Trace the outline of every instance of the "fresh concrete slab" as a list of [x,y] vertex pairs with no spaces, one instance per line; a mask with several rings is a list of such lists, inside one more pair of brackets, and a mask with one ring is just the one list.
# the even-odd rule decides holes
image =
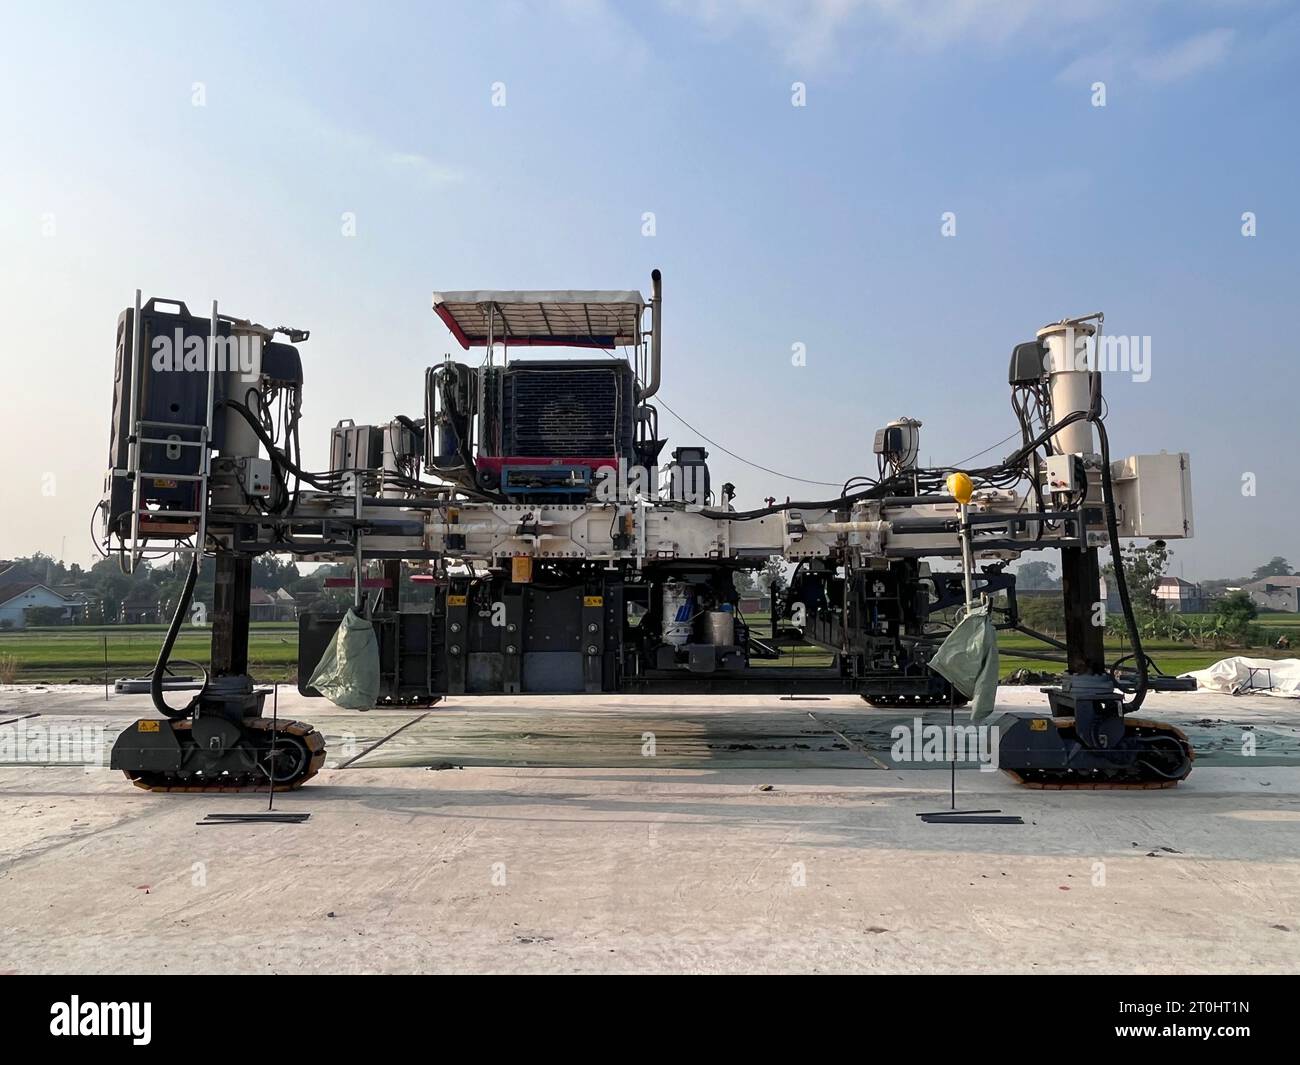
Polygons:
[[[1300,766],[1290,764],[1300,707],[1280,699],[1195,695],[1152,697],[1151,714],[1200,727],[1197,769],[1176,789],[1148,792],[1041,792],[1018,788],[1000,773],[958,772],[959,806],[1018,813],[1023,826],[925,825],[915,815],[948,805],[948,770],[878,768],[883,713],[851,699],[557,697],[461,700],[444,705],[347,769],[327,769],[302,791],[276,798],[276,809],[311,812],[305,825],[196,825],[208,813],[265,809],[263,796],[149,795],[106,769],[26,764],[0,768],[0,972],[633,971],[1300,972]],[[148,699],[81,688],[0,691],[0,720],[100,728],[107,737],[147,711]],[[321,726],[336,764],[424,712],[398,708],[356,714],[280,689],[280,713]],[[1002,689],[1002,705],[1042,705],[1036,689]],[[1241,739],[1254,731],[1274,738],[1247,756]],[[655,756],[642,755],[646,732],[655,734]]]

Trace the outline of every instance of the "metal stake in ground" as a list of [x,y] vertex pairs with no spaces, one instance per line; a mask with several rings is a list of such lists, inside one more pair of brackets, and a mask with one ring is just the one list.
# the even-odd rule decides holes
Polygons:
[[[956,806],[956,777],[957,763],[955,717],[956,686],[949,681],[949,702],[950,716],[947,742],[951,745],[950,772],[950,811],[917,814],[924,823],[964,824],[1023,824],[1023,820],[1016,815],[997,816],[1001,810],[957,811]],[[960,472],[955,472],[946,479],[946,487],[959,505],[959,529],[965,598],[963,618],[969,616],[973,606],[973,555],[968,507],[974,487],[968,476]]]
[[278,681],[274,681],[273,686],[273,724],[269,757],[270,767],[268,793],[268,810],[272,812],[273,808],[277,747],[278,717]]

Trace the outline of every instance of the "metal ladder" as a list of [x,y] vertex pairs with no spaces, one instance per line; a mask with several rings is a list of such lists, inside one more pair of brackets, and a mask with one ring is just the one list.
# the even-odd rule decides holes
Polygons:
[[[156,515],[170,519],[192,519],[196,521],[194,549],[202,555],[206,539],[208,488],[211,466],[210,442],[214,412],[216,361],[215,355],[219,321],[217,300],[212,302],[209,336],[206,351],[207,392],[204,423],[198,427],[199,439],[191,441],[144,435],[146,430],[183,429],[193,431],[196,425],[141,419],[143,383],[142,360],[143,351],[142,292],[138,288],[135,292],[132,341],[129,425],[130,429],[127,474],[132,484],[132,503],[129,542],[124,545],[128,559],[128,572],[134,572],[142,557],[150,529],[142,529],[142,519]],[[196,511],[151,511],[143,508],[142,491],[143,480],[150,477],[175,481],[194,482],[198,485]],[[140,469],[142,446],[151,444],[167,447],[195,447],[199,449],[199,472],[192,475]]]

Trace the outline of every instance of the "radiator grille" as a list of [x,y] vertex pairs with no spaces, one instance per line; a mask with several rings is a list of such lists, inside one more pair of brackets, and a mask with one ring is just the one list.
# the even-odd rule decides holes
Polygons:
[[630,366],[614,363],[607,366],[566,368],[553,365],[541,370],[512,366],[503,377],[502,407],[505,414],[502,436],[502,454],[517,456],[579,456],[602,457],[628,453],[631,439]]

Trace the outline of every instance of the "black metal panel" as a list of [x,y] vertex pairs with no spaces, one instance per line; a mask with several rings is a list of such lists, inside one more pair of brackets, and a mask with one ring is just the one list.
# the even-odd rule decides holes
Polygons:
[[523,655],[522,674],[524,691],[534,693],[566,694],[584,692],[584,665],[582,652],[569,652],[531,652]]
[[446,657],[446,687],[448,693],[460,694],[467,690],[467,667],[469,643],[469,586],[467,582],[453,581],[449,586],[445,601],[446,605],[445,641]]
[[576,585],[560,588],[551,588],[532,585],[526,587],[524,602],[524,652],[566,651],[579,652],[582,645],[582,585]]
[[468,656],[466,690],[472,693],[500,693],[503,687],[503,656],[497,652],[470,652]]
[[153,719],[145,719],[137,721],[119,734],[110,754],[110,768],[117,770],[152,771],[164,771],[179,768],[181,763],[181,749],[170,722]]
[[[140,421],[166,422],[178,427],[145,426],[143,437],[193,442],[198,440],[200,427],[207,421],[207,352],[210,321],[190,315],[183,304],[151,300],[142,308]],[[179,510],[196,510],[196,482],[170,480],[167,475],[197,475],[202,457],[199,447],[144,443],[141,448],[140,469],[161,476],[146,477],[141,484],[142,501]],[[114,394],[109,463],[111,469],[127,468],[131,433],[130,406],[133,346],[134,308],[120,314],[116,328]],[[131,483],[126,477],[111,477],[105,491],[109,499],[108,525],[124,532],[131,507]],[[224,440],[223,421],[215,418],[210,446],[219,447]],[[223,375],[217,375],[214,403],[224,399]],[[220,323],[219,336],[230,336],[230,323]],[[158,309],[158,304],[179,308],[173,312]],[[155,350],[155,339],[166,343]]]

